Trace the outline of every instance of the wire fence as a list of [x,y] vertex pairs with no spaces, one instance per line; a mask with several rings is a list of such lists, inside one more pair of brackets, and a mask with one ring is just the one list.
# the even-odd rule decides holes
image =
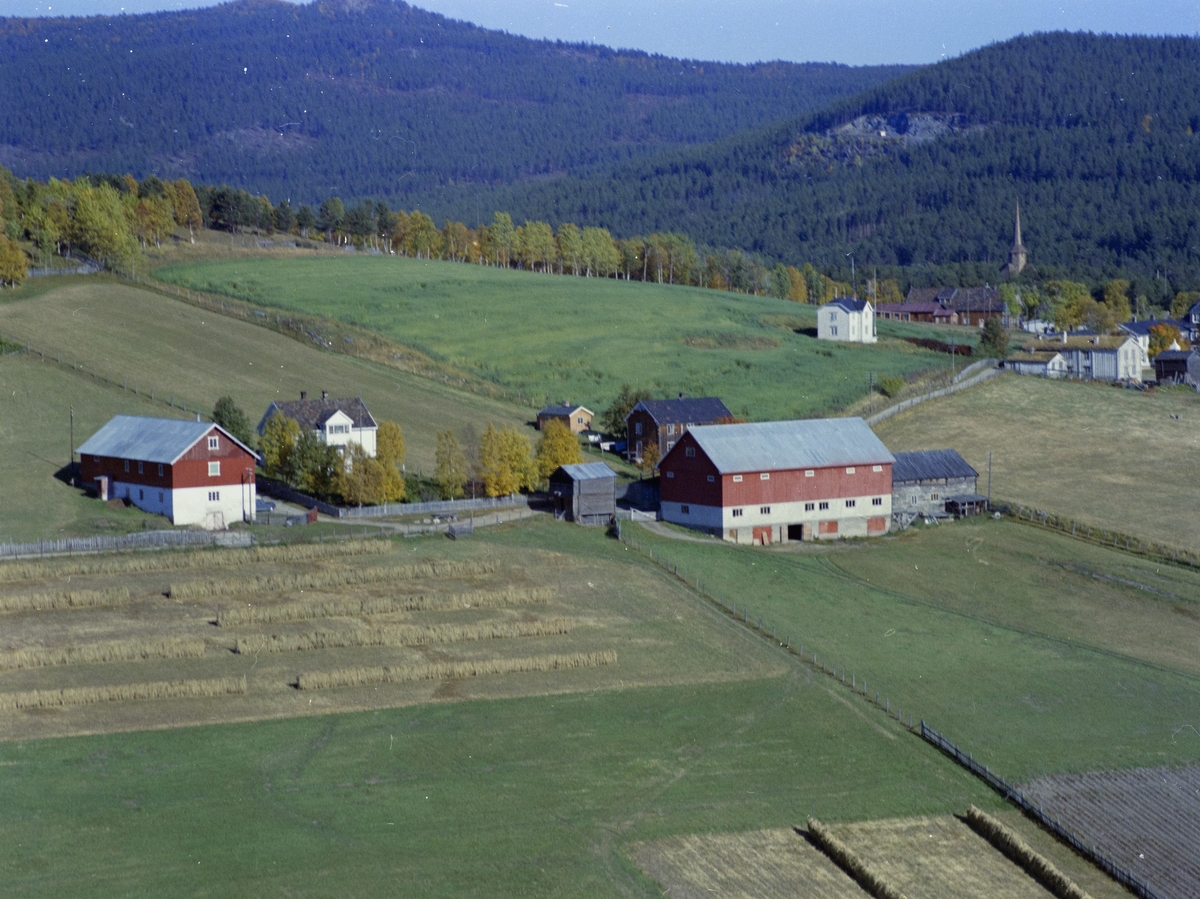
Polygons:
[[922,720],[920,724],[920,736],[983,780],[1006,799],[1016,805],[1045,828],[1142,899],[1167,899],[1154,891],[1146,880],[1139,878],[1131,871],[1122,867],[1105,855],[1093,844],[1088,843],[1064,826],[1056,819],[1044,812],[1042,806],[1029,801],[1017,786],[973,759],[973,755],[962,751],[959,747],[931,728]]
[[135,549],[150,549],[170,547],[210,546],[250,546],[254,542],[252,534],[245,532],[212,532],[179,530],[181,531],[152,531],[121,535],[101,535],[79,538],[65,538],[23,543],[0,543],[0,558],[13,558],[65,554],[87,554]]
[[938,389],[904,400],[866,418],[866,422],[870,427],[899,413],[929,400],[950,395],[961,390],[966,389],[1002,374],[1002,370],[995,367],[995,360],[983,360],[975,365],[985,366],[988,362],[993,367],[985,367],[984,370],[964,380],[959,380],[961,373],[953,378],[950,386]]

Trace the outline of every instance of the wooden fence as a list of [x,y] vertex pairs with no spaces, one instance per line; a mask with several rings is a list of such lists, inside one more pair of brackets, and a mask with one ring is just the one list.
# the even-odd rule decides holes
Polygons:
[[1001,370],[995,367],[997,360],[983,360],[977,364],[985,369],[963,380],[958,379],[963,373],[958,374],[950,386],[904,400],[865,419],[868,425],[872,426],[910,408],[929,400],[950,395],[956,392],[976,385],[1001,374]]
[[225,532],[214,532],[180,530],[176,531],[151,531],[120,535],[99,535],[91,537],[44,540],[27,543],[10,543],[0,544],[0,558],[11,558],[60,554],[85,554],[134,549],[144,549],[192,546],[250,546],[254,542],[252,535],[245,531]]

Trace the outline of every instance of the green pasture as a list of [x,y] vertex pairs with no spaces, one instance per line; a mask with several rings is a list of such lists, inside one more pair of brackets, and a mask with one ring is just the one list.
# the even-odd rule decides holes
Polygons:
[[[898,338],[913,335],[946,337],[940,329],[880,322],[880,343],[874,346],[832,344],[800,332],[816,327],[815,307],[774,299],[700,289],[593,278],[567,277],[438,261],[358,256],[342,258],[267,259],[179,264],[157,269],[156,277],[188,288],[232,296],[260,305],[318,315],[368,329],[530,398],[535,406],[546,400],[580,402],[598,412],[607,407],[623,383],[649,388],[659,395],[718,395],[736,415],[755,420],[795,418],[838,412],[866,396],[870,376],[907,375],[951,366],[950,357],[916,348]],[[965,329],[954,332],[960,342],[973,342],[978,336]]]
[[1016,523],[986,519],[912,530],[897,537],[825,547],[740,548],[715,541],[687,542],[635,528],[636,538],[715,592],[803,647],[807,656],[841,669],[908,716],[925,720],[1004,775],[1020,779],[1053,772],[1190,763],[1200,760],[1200,667],[1194,654],[1200,632],[1200,574],[1178,567],[1162,566]]
[[[167,404],[172,400],[209,414],[218,396],[232,395],[255,426],[272,400],[297,399],[302,389],[316,397],[323,388],[335,396],[362,396],[375,418],[397,420],[405,434],[410,470],[433,470],[437,431],[449,427],[459,432],[469,424],[479,433],[487,423],[522,425],[533,416],[529,410],[366,360],[320,350],[270,330],[216,314],[127,284],[97,278],[39,279],[34,291],[6,291],[0,303],[0,335],[46,350],[49,358],[83,366],[77,381],[123,395],[136,387],[140,393],[153,393],[157,402],[141,414],[185,415]],[[95,428],[76,430],[81,443]]]
[[[628,843],[673,835],[792,826],[811,814],[831,821],[958,812],[971,803],[998,809],[999,799],[960,769],[840,687],[797,665],[783,676],[727,682],[586,691],[561,695],[449,703],[285,720],[49,740],[0,743],[0,879],[21,896],[218,896],[262,894],[331,897],[420,893],[429,896],[658,896],[660,890],[632,866],[622,848]],[[596,563],[622,562],[662,579],[668,576],[598,530],[544,522],[501,529],[452,546],[454,556],[483,555],[517,563],[535,546]],[[700,599],[675,627],[739,630]],[[755,662],[784,659],[777,650],[746,635],[744,655]]]

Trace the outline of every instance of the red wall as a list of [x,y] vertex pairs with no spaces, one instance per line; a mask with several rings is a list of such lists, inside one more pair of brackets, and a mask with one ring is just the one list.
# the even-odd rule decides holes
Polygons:
[[[158,463],[145,462],[143,474],[137,474],[137,459],[129,459],[129,472],[125,471],[124,458],[101,457],[98,463],[92,455],[81,456],[81,478],[84,484],[92,484],[97,476],[108,475],[112,480],[164,489],[191,487],[234,485],[254,482],[255,458],[214,428],[194,444],[174,465],[163,464],[163,477],[158,477]],[[208,461],[221,461],[221,475],[212,477],[208,476]],[[207,437],[214,433],[219,437],[219,450],[209,451]]]

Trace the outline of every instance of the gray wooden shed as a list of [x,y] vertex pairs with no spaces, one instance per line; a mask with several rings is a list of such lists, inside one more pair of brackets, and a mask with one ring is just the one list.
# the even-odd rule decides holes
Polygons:
[[605,525],[612,521],[615,514],[615,487],[616,473],[604,462],[560,466],[549,476],[549,490],[556,518],[564,518],[582,525]]

